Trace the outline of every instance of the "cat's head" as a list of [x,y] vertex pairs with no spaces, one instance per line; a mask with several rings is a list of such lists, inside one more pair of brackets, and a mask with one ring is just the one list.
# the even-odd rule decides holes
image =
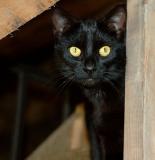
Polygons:
[[85,87],[95,87],[110,80],[112,83],[121,79],[124,74],[125,70],[125,58],[126,60],[125,51],[125,39],[126,15],[126,11],[123,5],[118,6],[108,13],[104,18],[97,20],[88,19],[84,20],[78,20],[69,16],[64,12],[59,9],[55,8],[53,11],[52,16],[53,34],[55,38],[54,53],[58,68],[61,74],[70,81],[73,81],[82,85]]

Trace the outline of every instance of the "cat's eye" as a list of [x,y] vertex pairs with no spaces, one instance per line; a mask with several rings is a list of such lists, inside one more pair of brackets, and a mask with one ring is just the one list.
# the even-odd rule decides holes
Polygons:
[[69,48],[69,53],[74,57],[79,57],[81,55],[81,51],[80,48],[73,46]]
[[103,57],[105,57],[109,55],[111,51],[111,48],[108,46],[104,46],[100,48],[99,51],[99,55]]

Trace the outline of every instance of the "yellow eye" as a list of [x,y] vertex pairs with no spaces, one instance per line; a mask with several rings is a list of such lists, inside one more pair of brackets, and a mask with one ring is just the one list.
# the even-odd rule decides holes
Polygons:
[[100,48],[99,51],[100,56],[105,57],[109,55],[111,51],[111,48],[108,46],[104,46]]
[[77,47],[73,47],[75,46],[69,48],[69,50],[70,54],[75,57],[79,57],[81,54],[81,50]]

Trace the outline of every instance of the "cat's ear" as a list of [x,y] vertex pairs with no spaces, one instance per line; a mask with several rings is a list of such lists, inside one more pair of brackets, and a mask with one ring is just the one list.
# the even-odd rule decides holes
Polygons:
[[56,7],[54,8],[53,8],[51,17],[52,21],[52,23],[53,31],[54,35],[60,35],[65,32],[73,25],[74,21],[71,17],[72,16],[67,15],[67,13],[61,9]]
[[126,29],[126,21],[127,17],[126,19],[127,16],[126,9],[125,5],[119,5],[117,6],[111,10],[109,14],[108,13],[104,21],[104,22],[110,31],[115,33],[117,37],[117,38],[121,38],[124,33]]

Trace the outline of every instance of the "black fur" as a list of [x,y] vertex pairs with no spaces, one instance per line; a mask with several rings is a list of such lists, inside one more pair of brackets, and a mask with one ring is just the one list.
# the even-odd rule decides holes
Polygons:
[[[86,107],[86,117],[91,143],[91,152],[93,160],[123,160],[123,136],[124,114],[124,88],[125,66],[126,61],[125,46],[125,25],[126,15],[124,6],[118,6],[107,15],[110,15],[98,20],[76,20],[66,14],[57,8],[53,10],[52,19],[53,27],[53,31],[55,39],[54,51],[55,55],[55,60],[57,64],[57,67],[62,77],[65,79],[64,84],[67,85],[72,82],[76,84],[82,91],[88,100]],[[68,48],[71,46],[76,46],[80,48],[82,52],[81,56],[75,58],[68,53]],[[99,50],[103,45],[107,45],[111,47],[111,54],[104,58],[98,54]]]

